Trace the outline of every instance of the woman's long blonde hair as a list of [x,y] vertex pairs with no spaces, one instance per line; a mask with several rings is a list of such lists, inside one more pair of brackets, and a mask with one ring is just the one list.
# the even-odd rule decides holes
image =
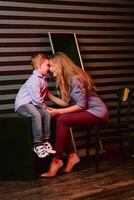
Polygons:
[[71,85],[72,77],[74,77],[74,75],[80,75],[83,79],[85,82],[85,87],[90,91],[96,91],[96,89],[93,81],[89,74],[76,65],[67,55],[61,52],[56,52],[55,54],[50,57],[50,61],[52,61],[54,68],[56,68],[59,72],[58,76],[56,76],[56,87],[60,89],[61,97],[63,99],[66,101],[69,101],[70,95],[70,89]]

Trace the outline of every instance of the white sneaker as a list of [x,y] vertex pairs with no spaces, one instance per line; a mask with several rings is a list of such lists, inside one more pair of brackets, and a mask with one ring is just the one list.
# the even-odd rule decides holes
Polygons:
[[56,153],[55,149],[54,151],[50,143],[49,142],[45,142],[44,145],[46,152],[51,154],[55,154]]
[[35,147],[34,146],[34,151],[38,156],[40,158],[44,158],[50,154],[46,151],[46,149],[44,145],[40,145]]

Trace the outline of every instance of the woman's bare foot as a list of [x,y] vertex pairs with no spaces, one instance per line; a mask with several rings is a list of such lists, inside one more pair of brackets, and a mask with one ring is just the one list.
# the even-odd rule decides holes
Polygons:
[[74,153],[73,153],[69,155],[68,158],[66,166],[63,171],[64,172],[68,173],[72,171],[74,166],[78,163],[80,162],[80,158]]
[[55,158],[54,157],[52,161],[49,169],[48,172],[41,174],[41,177],[52,177],[56,176],[56,175],[58,171],[63,165],[63,161]]

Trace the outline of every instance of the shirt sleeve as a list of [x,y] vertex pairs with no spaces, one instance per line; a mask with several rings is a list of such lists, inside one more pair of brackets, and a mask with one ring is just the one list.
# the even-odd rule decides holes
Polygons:
[[[31,97],[32,101],[33,104],[39,106],[39,107],[41,106],[46,107],[46,104],[44,102],[44,98],[42,94],[41,93],[41,88],[42,86],[40,78],[32,76],[31,79],[28,80],[26,86],[27,84],[27,89]],[[46,91],[47,93],[47,88]]]
[[72,82],[71,92],[70,95],[72,99],[74,102],[75,103],[81,107],[81,108],[86,109],[87,107],[87,101],[88,103],[87,94],[87,90],[85,84],[85,82],[82,77],[78,76],[80,77],[76,77]]

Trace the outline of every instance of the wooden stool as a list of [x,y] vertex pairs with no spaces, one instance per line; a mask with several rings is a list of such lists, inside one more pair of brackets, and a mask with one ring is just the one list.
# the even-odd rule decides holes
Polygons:
[[[124,149],[124,137],[126,134],[127,132],[128,146],[128,152],[130,157],[132,154],[132,146],[130,124],[131,123],[130,120],[131,105],[132,95],[132,90],[129,88],[122,88],[117,91],[118,101],[118,108],[117,112],[118,112],[117,122],[118,136],[120,147],[121,156],[124,163],[125,161],[126,163],[126,159]],[[121,119],[124,118],[123,120]]]
[[[103,148],[100,136],[100,132],[103,126],[102,124],[98,125],[91,125],[87,127],[83,128],[86,130],[86,155],[89,156],[90,141],[91,133],[92,132],[95,138],[95,158],[96,162],[95,164],[96,172],[99,172],[100,162],[100,152],[103,153],[106,151]],[[70,132],[72,140],[73,145],[76,153],[77,153],[76,145],[74,139],[72,128],[70,128]]]

